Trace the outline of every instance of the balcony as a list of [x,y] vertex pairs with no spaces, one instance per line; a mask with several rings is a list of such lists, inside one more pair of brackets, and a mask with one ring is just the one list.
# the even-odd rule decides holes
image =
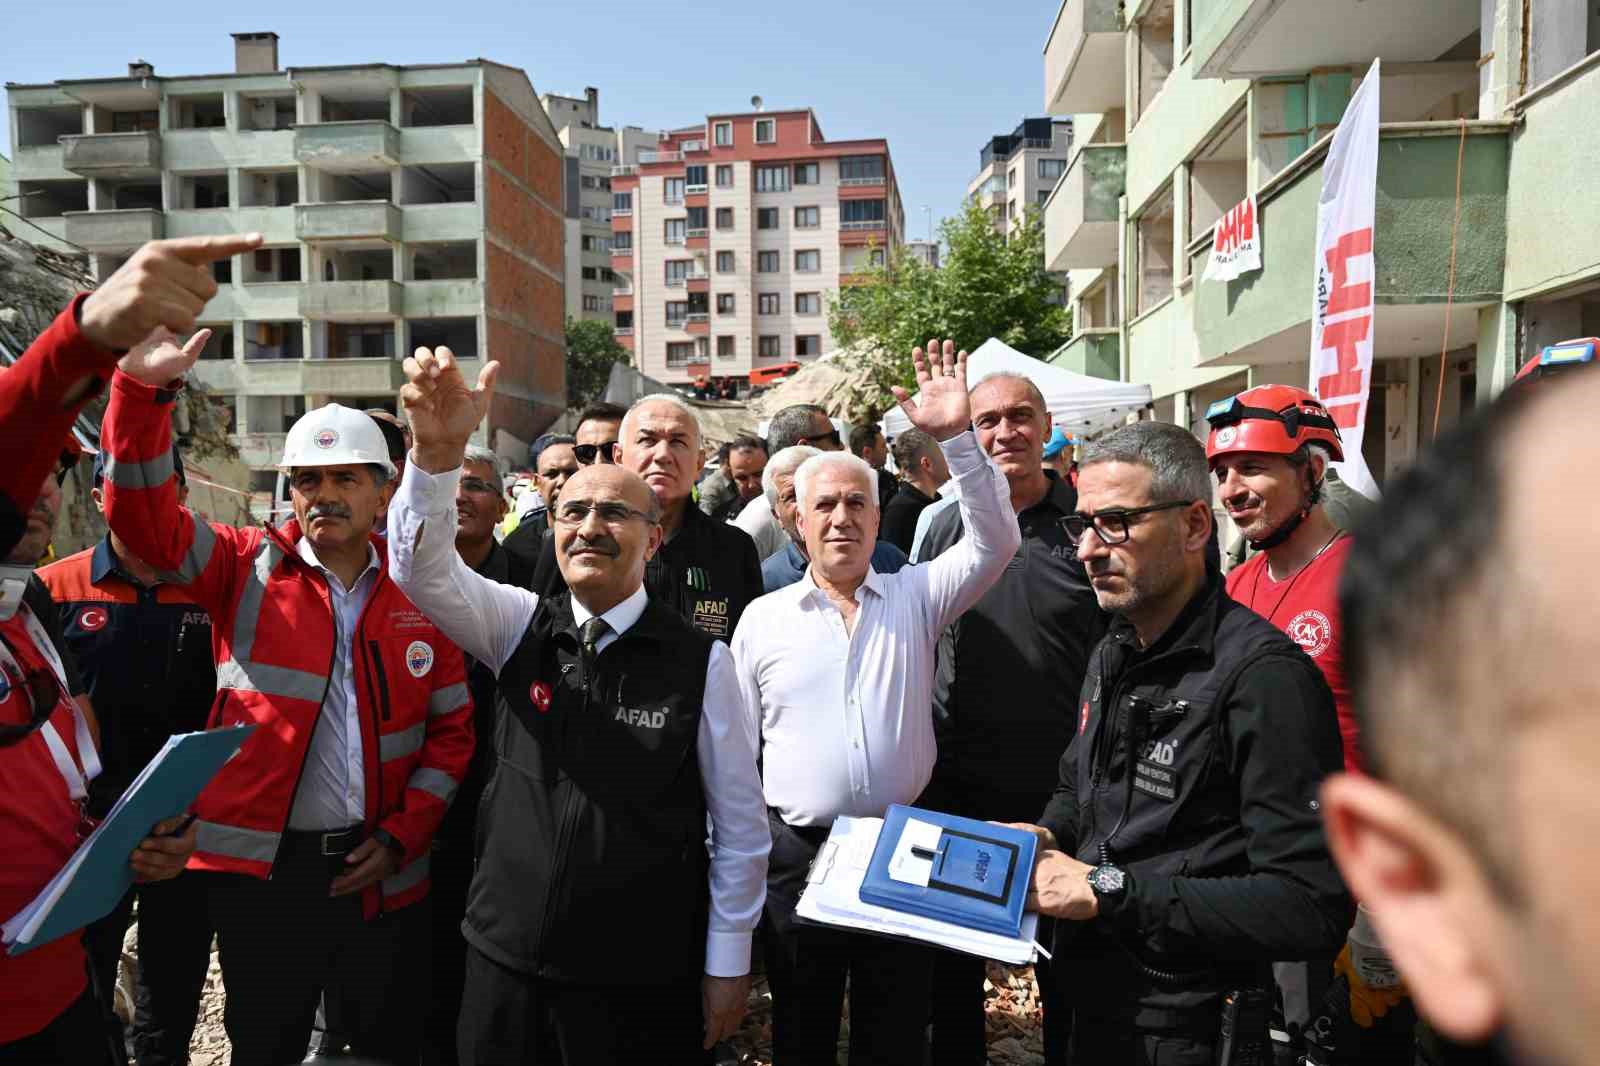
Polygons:
[[876,230],[885,229],[886,223],[882,220],[861,221],[841,222],[840,227],[841,231]]
[[613,332],[615,337],[632,337],[634,332],[632,327],[615,327]]
[[308,242],[366,240],[376,239],[394,243],[402,238],[402,214],[400,208],[385,200],[295,204],[295,234],[297,239]]
[[[1504,280],[1510,122],[1468,122],[1461,177],[1461,216],[1454,297],[1447,339],[1441,336],[1449,271],[1460,126],[1454,122],[1389,124],[1380,128],[1374,255],[1378,267],[1374,340],[1376,358],[1437,357],[1443,338],[1452,350],[1476,343],[1479,309],[1501,303]],[[1317,209],[1328,137],[1324,139],[1257,191],[1263,269],[1229,282],[1200,281],[1211,245],[1211,233],[1198,234],[1187,250],[1194,282],[1193,312],[1197,366],[1304,362],[1310,342]]]
[[1120,380],[1120,331],[1116,328],[1094,328],[1081,331],[1045,360],[1049,364],[1081,374],[1113,381]]
[[[303,368],[303,388],[306,393],[337,395],[381,395],[395,393],[404,381],[402,360],[387,358],[332,357],[332,358],[302,360],[299,365]],[[469,373],[467,365],[463,365],[463,373]]]
[[159,131],[78,135],[60,137],[63,169],[92,178],[121,179],[156,177],[161,173],[161,141]]
[[702,274],[696,275],[692,273],[687,280],[687,291],[695,293],[705,293],[709,292],[710,284],[709,276]]
[[629,208],[613,208],[612,213],[612,219],[630,217],[634,214],[630,206]]
[[1045,109],[1048,114],[1104,113],[1124,107],[1126,68],[1124,29],[1119,0],[1062,0],[1044,51]]
[[385,120],[364,120],[300,125],[294,128],[294,153],[298,162],[309,167],[331,173],[351,173],[381,169],[398,165],[400,158],[400,132]]
[[681,162],[684,154],[680,151],[669,151],[643,150],[639,153],[639,165],[645,165],[658,163]]
[[636,176],[639,171],[638,165],[613,165],[611,169],[611,176],[615,177]]
[[1125,190],[1126,148],[1120,144],[1089,144],[1080,147],[1046,203],[1044,210],[1046,261],[1052,271],[1115,266],[1118,260],[1118,203]]
[[684,141],[680,143],[681,152],[686,154],[689,153],[706,151],[706,142],[702,139]]
[[287,433],[248,433],[237,435],[233,438],[239,450],[241,463],[253,469],[275,467],[283,455]]
[[704,183],[692,184],[686,185],[686,194],[691,195],[708,193],[709,189],[708,185]]
[[702,227],[690,228],[686,230],[686,239],[703,239],[709,237],[709,228]]
[[1193,14],[1194,37],[1193,58],[1197,78],[1256,78],[1279,73],[1301,74],[1318,68],[1357,65],[1364,69],[1375,57],[1389,63],[1434,61],[1467,36],[1479,33],[1481,18],[1479,0],[1389,0],[1375,4],[1330,3],[1325,0],[1209,0]]
[[64,216],[64,239],[92,251],[116,251],[135,248],[148,241],[162,238],[164,234],[164,217],[161,211],[149,208],[119,210],[66,212]]
[[402,285],[394,281],[336,281],[307,284],[300,290],[299,312],[305,319],[352,322],[392,319],[401,315],[404,302]]
[[691,313],[686,316],[683,327],[688,333],[696,335],[708,335],[710,316],[705,313]]
[[885,176],[870,177],[843,178],[838,181],[839,187],[853,187],[880,186],[885,185]]

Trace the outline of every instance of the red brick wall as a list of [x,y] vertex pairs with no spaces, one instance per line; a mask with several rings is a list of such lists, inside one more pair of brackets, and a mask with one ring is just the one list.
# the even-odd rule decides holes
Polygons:
[[565,408],[565,385],[563,220],[561,212],[563,163],[560,148],[547,143],[517,113],[486,88],[483,121],[486,240],[485,288],[488,356],[501,361],[500,386],[489,415],[490,431],[501,428],[531,443]]

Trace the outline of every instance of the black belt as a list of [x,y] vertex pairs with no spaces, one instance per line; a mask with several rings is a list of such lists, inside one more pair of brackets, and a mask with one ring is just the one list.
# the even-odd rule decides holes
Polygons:
[[285,846],[297,850],[330,857],[344,855],[354,850],[365,838],[365,827],[359,824],[340,830],[318,831],[284,830],[283,841]]

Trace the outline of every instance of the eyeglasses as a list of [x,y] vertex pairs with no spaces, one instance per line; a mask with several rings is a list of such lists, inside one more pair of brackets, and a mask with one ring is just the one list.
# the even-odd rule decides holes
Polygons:
[[460,488],[470,493],[479,494],[499,494],[500,490],[497,486],[486,480],[474,477],[464,477],[459,482]]
[[573,450],[578,462],[583,465],[593,465],[597,459],[603,464],[614,464],[614,456],[613,451],[617,442],[613,440],[600,444],[583,444],[575,445]]
[[828,441],[836,448],[842,447],[842,442],[840,434],[836,428],[826,433],[809,436],[799,437],[799,443],[815,447],[819,442]]
[[593,510],[604,524],[614,527],[623,525],[631,519],[636,518],[649,522],[655,521],[650,515],[619,502],[605,502],[593,504],[582,501],[573,501],[561,504],[555,515],[556,522],[568,526],[578,526],[584,523]]
[[1091,526],[1102,543],[1109,546],[1124,543],[1130,539],[1130,519],[1151,513],[1190,506],[1194,500],[1177,500],[1135,508],[1105,510],[1091,515],[1078,513],[1063,516],[1059,521],[1066,536],[1075,547]]

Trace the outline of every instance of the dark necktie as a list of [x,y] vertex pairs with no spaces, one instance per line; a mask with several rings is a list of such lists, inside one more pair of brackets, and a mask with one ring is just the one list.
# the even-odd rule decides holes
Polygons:
[[598,644],[605,634],[611,631],[609,624],[601,617],[595,616],[587,620],[580,628],[580,644],[582,668],[586,686],[593,680],[595,661],[598,651]]

